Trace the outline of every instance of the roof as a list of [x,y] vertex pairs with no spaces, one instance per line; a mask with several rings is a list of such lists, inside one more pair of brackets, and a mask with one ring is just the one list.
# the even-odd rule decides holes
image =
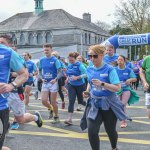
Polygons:
[[43,11],[40,15],[36,16],[35,17],[34,12],[19,13],[5,20],[0,23],[0,31],[3,32],[13,31],[24,30],[32,30],[30,31],[37,30],[44,30],[53,29],[70,28],[74,28],[74,27],[83,29],[84,30],[92,31],[103,35],[108,35],[109,37],[109,34],[93,23],[73,16],[65,11],[61,9],[54,9],[52,10],[47,10]]

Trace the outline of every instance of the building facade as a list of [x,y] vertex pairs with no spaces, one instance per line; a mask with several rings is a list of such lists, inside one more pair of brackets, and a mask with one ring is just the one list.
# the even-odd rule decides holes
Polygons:
[[22,54],[25,50],[33,54],[36,59],[42,55],[42,48],[43,44],[48,43],[52,44],[54,50],[58,51],[62,57],[67,57],[69,52],[76,51],[86,57],[87,53],[88,47],[93,44],[98,44],[102,42],[109,37],[109,34],[93,23],[91,21],[91,14],[85,12],[82,19],[73,16],[65,11],[61,9],[47,10],[43,11],[43,0],[35,0],[35,12],[19,13],[5,20],[0,23],[0,34],[8,34],[12,36],[13,41],[18,47],[19,53]]

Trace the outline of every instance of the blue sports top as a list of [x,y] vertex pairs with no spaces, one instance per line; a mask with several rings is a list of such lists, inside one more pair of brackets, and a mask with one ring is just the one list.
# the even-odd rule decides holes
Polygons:
[[[37,68],[35,64],[35,63],[30,60],[24,62],[26,62],[27,69],[28,67],[28,71],[29,75],[31,72],[33,74],[36,70],[37,72]],[[32,76],[31,78],[30,75],[28,79],[26,82],[32,82],[34,80]]]
[[130,86],[125,84],[126,80],[130,79],[131,78],[136,78],[136,76],[132,69],[127,67],[123,68],[125,69],[120,69],[119,67],[115,67],[116,70],[119,77],[121,83],[121,87],[124,91],[130,88]]
[[117,60],[119,56],[119,55],[115,53],[113,56],[109,56],[108,54],[105,55],[103,59],[104,62],[110,64],[115,61],[117,61]]
[[49,57],[44,57],[40,59],[39,64],[39,69],[42,70],[42,78],[46,80],[48,82],[49,82],[57,77],[57,71],[60,67],[61,69],[61,64],[60,62],[56,57],[52,56],[51,57],[47,58]]
[[133,68],[133,64],[129,61],[127,62],[126,63],[126,67],[133,69],[131,68]]
[[[0,45],[0,82],[3,83],[8,83],[10,74],[10,71],[11,69],[16,72],[20,70],[24,67],[24,62],[20,56],[14,51],[12,49],[1,44]],[[8,108],[7,99],[2,97],[0,93],[0,110],[4,110],[4,109]]]
[[115,69],[112,66],[105,63],[101,66],[102,67],[97,68],[94,66],[88,67],[87,70],[88,81],[90,85],[90,93],[91,91],[94,96],[102,97],[103,96],[107,96],[113,93],[114,92],[112,92],[101,87],[95,87],[92,83],[92,79],[97,79],[103,82],[113,84],[118,84],[120,83],[119,78],[117,74]]
[[78,86],[83,85],[85,82],[84,78],[83,78],[73,81],[71,79],[72,76],[79,76],[83,74],[86,74],[86,70],[85,66],[80,62],[78,61],[73,64],[70,64],[69,62],[66,72],[66,74],[68,78],[68,83],[72,84],[70,85]]

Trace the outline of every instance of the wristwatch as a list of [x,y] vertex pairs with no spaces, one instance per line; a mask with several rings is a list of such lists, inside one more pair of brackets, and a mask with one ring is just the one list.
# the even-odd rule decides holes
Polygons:
[[17,84],[15,82],[11,82],[11,85],[15,88],[13,89],[17,89]]
[[104,81],[103,83],[102,81],[101,86],[104,87],[105,85]]

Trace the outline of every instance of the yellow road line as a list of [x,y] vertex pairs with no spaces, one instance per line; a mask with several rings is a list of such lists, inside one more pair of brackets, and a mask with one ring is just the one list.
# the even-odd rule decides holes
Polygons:
[[[40,108],[45,108],[46,110],[46,107],[42,106],[33,105],[29,105],[30,108],[30,106]],[[69,110],[65,109],[60,109],[59,107],[60,112],[61,111],[67,112]],[[76,113],[83,114],[83,112],[75,111],[73,112]]]
[[144,106],[127,106],[127,108],[132,108],[137,109],[141,108],[139,109],[146,109],[146,107]]
[[[53,120],[44,120],[45,123],[53,122]],[[72,119],[73,123],[75,121],[80,121],[82,119]],[[60,122],[63,122],[67,119],[61,119]]]
[[[87,133],[83,133],[67,134],[54,133],[40,132],[32,132],[28,131],[30,132],[24,131],[10,131],[10,133],[15,134],[27,135],[40,136],[44,136],[51,137],[49,136],[58,137],[72,138],[81,139],[88,139],[88,137]],[[119,138],[118,141],[119,142],[125,143],[136,144],[150,145],[150,141],[148,140],[131,139],[123,138]],[[108,137],[100,137],[100,140],[106,141],[110,141],[108,139]]]
[[148,117],[131,117],[132,119],[136,118],[134,119],[148,119]]
[[132,120],[133,122],[145,124],[150,124],[150,122],[143,121],[137,120]]

